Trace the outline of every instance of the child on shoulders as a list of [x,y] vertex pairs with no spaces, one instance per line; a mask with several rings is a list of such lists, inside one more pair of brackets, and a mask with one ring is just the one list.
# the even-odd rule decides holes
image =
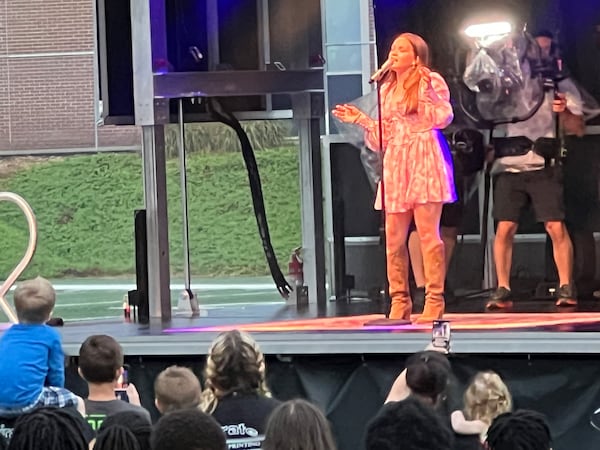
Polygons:
[[41,277],[22,282],[16,289],[14,295],[14,303],[19,323],[12,326],[6,331],[0,340],[0,417],[14,417],[42,406],[73,407],[84,408],[81,399],[64,387],[64,355],[60,336],[58,332],[46,324],[52,313],[55,305],[56,295],[53,287],[49,281]]

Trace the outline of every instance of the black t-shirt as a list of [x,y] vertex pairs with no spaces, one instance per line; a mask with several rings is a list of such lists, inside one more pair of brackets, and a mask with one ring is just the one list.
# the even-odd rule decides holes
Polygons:
[[217,406],[212,415],[221,425],[226,436],[229,449],[256,449],[260,448],[264,435],[268,418],[271,413],[281,402],[275,399],[256,394],[241,394],[235,393],[219,399]]
[[13,431],[14,427],[17,417],[13,417],[9,418],[0,417],[0,438],[5,442],[7,447],[9,441],[12,436]]
[[479,439],[479,435],[462,435],[455,433],[454,438],[453,450],[482,450],[484,449]]
[[451,426],[451,414],[455,411],[462,411],[463,407],[463,393],[460,384],[452,372],[450,372],[448,376],[448,383],[446,388],[440,399],[437,409],[447,423]]
[[[452,430],[451,415],[454,411],[462,411],[464,407],[463,396],[463,391],[460,384],[454,374],[450,372],[448,380],[448,384],[438,407],[438,411]],[[482,450],[483,448],[480,442],[478,435],[465,435],[454,433],[454,438],[453,450]]]
[[149,412],[144,408],[118,399],[105,401],[97,401],[86,399],[84,401],[86,409],[86,419],[87,421],[94,431],[97,431],[108,416],[113,415],[120,412],[129,411],[137,412],[147,420],[151,425],[152,421]]

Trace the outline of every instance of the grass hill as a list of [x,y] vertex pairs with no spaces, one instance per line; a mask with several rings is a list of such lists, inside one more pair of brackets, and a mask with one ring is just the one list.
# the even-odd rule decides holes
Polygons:
[[[138,154],[100,154],[96,155],[54,158],[26,166],[0,178],[0,191],[11,191],[23,196],[32,206],[38,222],[38,249],[26,275],[40,274],[47,277],[76,276],[110,276],[134,272],[133,211],[143,207],[142,160]],[[256,225],[246,173],[241,154],[233,153],[192,153],[188,158],[188,179],[190,247],[193,274],[205,276],[228,275],[264,275],[268,271]],[[285,266],[291,249],[301,244],[298,163],[297,148],[284,147],[257,151],[256,155],[261,176],[272,241],[281,266]],[[3,201],[0,206],[0,280],[9,273],[25,250],[27,239],[26,221],[18,207]],[[176,274],[183,270],[181,201],[178,160],[170,159],[167,163],[170,253],[172,272]]]

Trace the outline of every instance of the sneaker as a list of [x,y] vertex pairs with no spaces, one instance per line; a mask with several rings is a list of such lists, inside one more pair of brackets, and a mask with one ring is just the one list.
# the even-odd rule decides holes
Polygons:
[[576,294],[575,290],[573,286],[568,284],[560,286],[558,290],[556,306],[576,306],[577,304]]
[[510,308],[513,304],[512,299],[512,291],[504,287],[499,287],[492,293],[486,306],[487,309],[503,309]]

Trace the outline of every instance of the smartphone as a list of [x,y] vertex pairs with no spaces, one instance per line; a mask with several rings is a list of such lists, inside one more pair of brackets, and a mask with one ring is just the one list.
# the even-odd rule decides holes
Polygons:
[[114,392],[115,392],[115,396],[116,398],[125,402],[129,403],[129,398],[126,390],[124,389],[115,389]]
[[123,389],[126,389],[128,385],[128,367],[126,366],[124,366],[123,372],[119,380],[119,387]]
[[447,351],[451,350],[450,349],[451,335],[451,330],[450,321],[446,320],[434,320],[432,326],[432,345],[437,348],[443,348]]
[[118,378],[118,387],[114,390],[116,398],[129,403],[129,398],[126,389],[128,385],[128,367],[124,367],[122,375]]

